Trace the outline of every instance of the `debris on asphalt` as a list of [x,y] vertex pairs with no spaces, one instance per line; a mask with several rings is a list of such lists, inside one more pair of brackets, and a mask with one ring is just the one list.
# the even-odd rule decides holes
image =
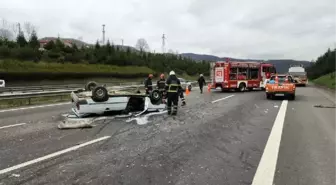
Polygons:
[[15,177],[20,177],[20,174],[13,174],[10,176]]
[[78,118],[72,118],[66,117],[66,119],[62,121],[61,122],[58,126],[59,129],[67,129],[84,128],[91,128],[94,126],[90,125],[93,123],[94,119],[92,118],[90,119],[86,118],[82,119]]
[[127,122],[131,122],[135,120],[138,125],[145,125],[149,123],[148,119],[150,116],[164,114],[162,113],[167,113],[167,111],[162,111],[158,112],[150,113],[146,115],[141,117],[137,117],[131,118],[125,121]]
[[278,105],[274,105],[275,109],[276,108],[280,107]]
[[69,129],[84,128],[92,128],[93,126],[87,121],[77,121],[74,123],[73,123],[66,121],[62,121],[58,126],[59,129]]
[[314,105],[314,107],[319,108],[336,108],[336,107],[334,104],[333,106],[327,105]]

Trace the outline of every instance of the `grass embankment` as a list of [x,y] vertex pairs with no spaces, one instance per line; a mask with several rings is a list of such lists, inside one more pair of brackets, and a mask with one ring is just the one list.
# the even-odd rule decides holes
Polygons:
[[0,72],[4,72],[9,73],[13,72],[18,73],[34,73],[38,72],[45,73],[45,72],[52,73],[103,73],[126,74],[130,74],[128,75],[145,73],[145,74],[154,72],[153,70],[147,67],[139,66],[118,66],[98,64],[80,64],[64,63],[66,64],[57,63],[39,62],[37,63],[29,61],[4,60],[3,60],[0,63]]
[[64,102],[70,102],[71,100],[69,93],[67,94],[58,95],[47,97],[36,97],[28,99],[16,99],[4,100],[0,100],[0,109],[5,109],[18,107],[27,106],[40,105],[44,104],[48,104]]
[[0,60],[0,78],[2,78],[12,82],[17,81],[31,81],[54,80],[58,81],[78,79],[99,78],[106,78],[129,79],[133,79],[142,77],[150,73],[155,73],[152,69],[142,66],[117,66],[98,64],[88,64],[56,63],[40,62],[36,63],[28,61],[6,60]]
[[331,73],[330,73],[322,76],[318,78],[313,80],[313,84],[314,83],[318,85],[322,86],[332,89],[336,90],[335,89],[335,72]]
[[[37,82],[41,84],[66,83],[80,83],[89,81],[93,80],[106,82],[107,81],[112,81],[123,82],[130,81],[134,82],[141,81],[146,78],[149,73],[155,74],[158,76],[161,74],[147,67],[141,66],[117,66],[98,64],[80,64],[64,63],[66,64],[59,63],[39,62],[37,63],[29,61],[5,60],[0,60],[0,78],[6,79],[9,82],[18,82],[22,81],[27,82]],[[190,76],[186,74],[178,75],[178,76],[192,81],[196,80],[198,76]],[[168,75],[166,73],[166,78]]]

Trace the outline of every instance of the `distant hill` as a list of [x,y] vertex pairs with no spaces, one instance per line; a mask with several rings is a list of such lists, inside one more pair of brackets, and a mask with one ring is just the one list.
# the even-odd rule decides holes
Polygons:
[[[80,40],[71,38],[59,38],[63,41],[65,41],[66,40],[71,42],[72,43],[76,44],[77,47],[88,46],[93,46],[96,44],[88,43],[84,42]],[[126,51],[128,47],[129,49],[130,47],[131,51],[138,51],[133,47],[129,46],[115,45],[113,45],[120,48],[121,49]],[[58,38],[56,37],[46,37],[39,39],[40,40],[55,40]]]
[[[71,42],[72,43],[77,44],[75,45],[79,47],[86,46],[92,46],[92,44],[87,43],[77,39],[69,38],[60,38],[60,40],[64,41],[66,40]],[[55,40],[58,38],[56,37],[46,37],[39,39],[40,40]]]
[[182,53],[181,55],[185,57],[190,58],[197,61],[203,61],[201,60],[210,61],[218,61],[223,60],[223,61],[227,58],[232,59],[230,60],[249,61],[264,62],[268,62],[273,64],[275,65],[277,70],[279,73],[283,73],[288,72],[288,68],[293,64],[301,64],[306,68],[311,65],[311,62],[307,61],[299,61],[288,59],[275,59],[267,60],[247,59],[239,59],[227,57],[221,57],[210,55],[199,54],[189,53]]

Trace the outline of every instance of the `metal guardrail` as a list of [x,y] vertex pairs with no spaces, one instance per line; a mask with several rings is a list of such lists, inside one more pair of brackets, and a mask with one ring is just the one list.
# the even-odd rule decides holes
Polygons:
[[[51,85],[33,86],[16,86],[0,88],[0,93],[6,93],[4,92],[14,93],[19,91],[24,92],[43,91],[48,91],[58,89],[64,89],[62,90],[69,89],[80,88],[84,88],[85,84],[77,84],[59,85],[53,85],[49,84]],[[98,84],[103,84],[117,86],[140,85],[142,83],[138,82],[117,82],[119,83],[114,82],[110,82],[108,83],[100,83]]]
[[[56,90],[51,91],[51,89],[47,90],[49,91],[29,92],[25,92],[14,94],[0,94],[0,100],[20,99],[25,98],[43,97],[46,96],[56,96],[62,94],[69,93],[76,90],[83,89],[83,85],[80,86],[82,87],[74,87],[70,88],[70,85],[69,88],[71,89]],[[123,89],[132,88],[136,88],[143,87],[142,83],[141,85],[132,85],[114,86],[108,86],[108,88]],[[195,81],[193,82],[189,82],[193,85],[194,85],[198,82]],[[153,84],[154,87],[156,87],[156,84]],[[205,83],[209,83],[208,81]],[[128,84],[130,84],[129,82]]]

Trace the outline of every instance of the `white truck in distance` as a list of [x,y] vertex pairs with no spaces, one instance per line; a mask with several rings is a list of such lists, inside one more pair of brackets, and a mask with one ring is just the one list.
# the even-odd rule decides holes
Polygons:
[[294,80],[296,85],[301,86],[299,85],[303,86],[306,86],[308,84],[307,73],[304,68],[303,65],[291,65],[289,69],[288,70],[288,74],[293,76]]

